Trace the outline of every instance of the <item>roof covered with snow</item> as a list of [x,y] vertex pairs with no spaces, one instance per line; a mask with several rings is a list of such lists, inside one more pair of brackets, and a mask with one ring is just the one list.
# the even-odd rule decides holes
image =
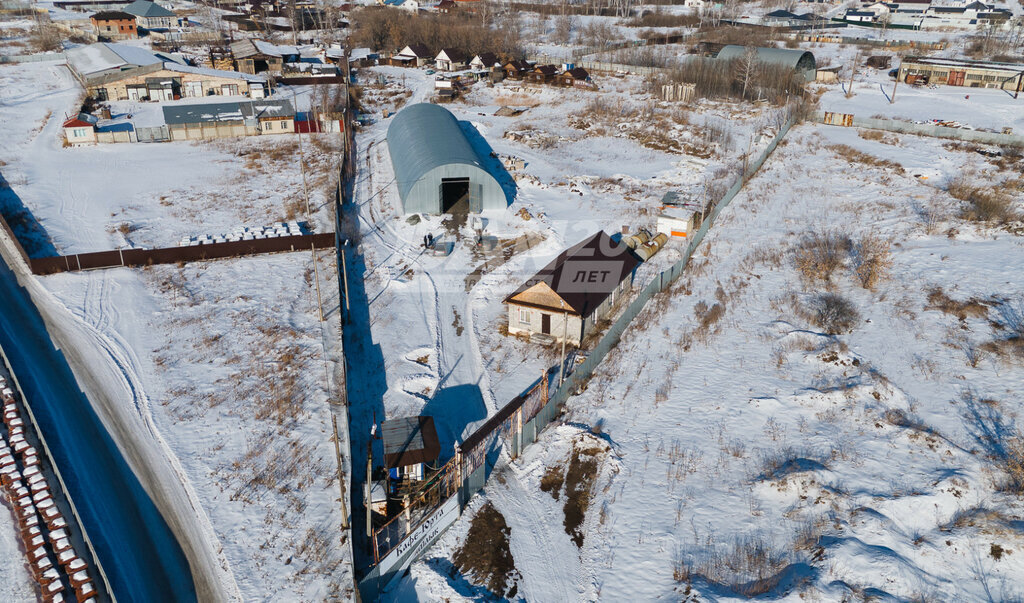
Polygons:
[[108,43],[98,43],[67,50],[66,55],[70,66],[80,75],[84,77],[106,71],[153,65],[169,61],[177,64],[181,63],[180,59],[170,54],[154,52],[146,48],[124,44]]

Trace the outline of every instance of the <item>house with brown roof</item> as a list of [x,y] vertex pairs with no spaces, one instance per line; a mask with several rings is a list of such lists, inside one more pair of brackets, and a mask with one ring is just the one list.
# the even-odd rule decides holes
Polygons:
[[549,83],[555,80],[557,75],[558,69],[555,65],[537,65],[528,75],[528,79],[540,83]]
[[590,76],[586,69],[577,66],[576,68],[570,69],[558,75],[558,80],[561,85],[568,86],[584,85],[588,83],[590,79]]
[[434,464],[440,453],[440,444],[433,418],[429,416],[414,416],[387,420],[381,424],[382,440],[384,452],[384,464],[393,480],[423,480],[425,476],[425,467]]
[[521,79],[527,75],[533,68],[532,64],[524,60],[514,60],[506,63],[502,68],[505,73],[505,76],[510,79]]
[[477,55],[470,61],[469,65],[472,69],[479,70],[490,70],[495,67],[501,67],[501,62],[495,53],[485,52]]
[[437,12],[443,14],[447,14],[451,12],[456,9],[456,3],[452,0],[443,0],[437,4],[436,8]]
[[120,11],[101,11],[90,16],[90,20],[97,36],[111,40],[138,38],[136,19],[135,15]]
[[567,343],[578,345],[593,332],[599,322],[609,317],[616,307],[628,297],[639,260],[624,244],[612,240],[607,233],[600,231],[563,252],[503,301],[508,306],[508,333],[513,334],[525,334],[542,341],[555,342],[564,339]]
[[467,65],[467,56],[457,49],[442,49],[435,58],[435,65],[438,70],[443,71],[456,71],[465,69]]
[[391,58],[391,64],[395,66],[410,66],[417,67],[426,65],[430,63],[434,60],[435,56],[425,44],[412,44],[406,46],[397,54]]

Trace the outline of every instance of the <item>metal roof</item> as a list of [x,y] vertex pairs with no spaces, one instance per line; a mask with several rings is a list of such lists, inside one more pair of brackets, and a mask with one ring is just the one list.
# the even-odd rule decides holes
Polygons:
[[[756,55],[759,62],[783,66],[805,72],[812,72],[817,68],[814,56],[811,52],[802,50],[792,49],[756,47]],[[717,54],[716,59],[728,60],[742,58],[747,48],[739,45],[726,45]]]
[[257,100],[253,101],[241,101],[175,105],[162,106],[165,124],[172,125],[252,120],[261,118],[284,117],[293,117],[295,112],[290,101],[286,100]]
[[137,0],[124,8],[124,11],[129,14],[144,18],[163,17],[174,17],[175,13],[149,0]]
[[487,171],[482,161],[467,139],[454,115],[442,107],[427,103],[418,103],[404,108],[396,114],[388,129],[387,136],[388,146],[395,172],[396,182],[401,198],[405,200],[409,192],[419,179],[435,168],[452,164],[465,164]]
[[389,468],[401,467],[425,462],[429,463],[435,461],[440,453],[440,445],[433,419],[429,416],[395,418],[381,423],[382,438],[385,457],[385,465]]

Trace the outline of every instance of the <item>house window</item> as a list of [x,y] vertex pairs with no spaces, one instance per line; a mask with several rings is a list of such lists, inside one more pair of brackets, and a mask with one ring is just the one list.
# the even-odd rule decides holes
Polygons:
[[280,124],[280,128],[281,130],[285,130],[287,129],[287,125],[285,121],[281,121]]
[[528,310],[523,308],[519,308],[519,320],[520,324],[528,325],[531,324],[531,312]]
[[85,130],[83,129],[77,128],[73,130],[73,136],[77,138],[81,137],[85,137]]

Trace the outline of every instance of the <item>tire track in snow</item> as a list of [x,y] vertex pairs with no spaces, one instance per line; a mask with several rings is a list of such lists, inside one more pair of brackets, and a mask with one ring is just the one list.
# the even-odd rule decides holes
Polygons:
[[131,398],[136,414],[168,463],[192,510],[194,517],[208,542],[216,552],[217,561],[223,573],[222,579],[229,588],[228,594],[233,600],[242,601],[241,593],[219,540],[192,484],[178,458],[158,429],[152,416],[150,400],[139,376],[139,359],[132,349],[114,328],[120,315],[112,301],[121,287],[111,277],[111,270],[87,273],[84,303],[85,313],[81,320],[86,333],[106,355],[123,379],[121,385]]

